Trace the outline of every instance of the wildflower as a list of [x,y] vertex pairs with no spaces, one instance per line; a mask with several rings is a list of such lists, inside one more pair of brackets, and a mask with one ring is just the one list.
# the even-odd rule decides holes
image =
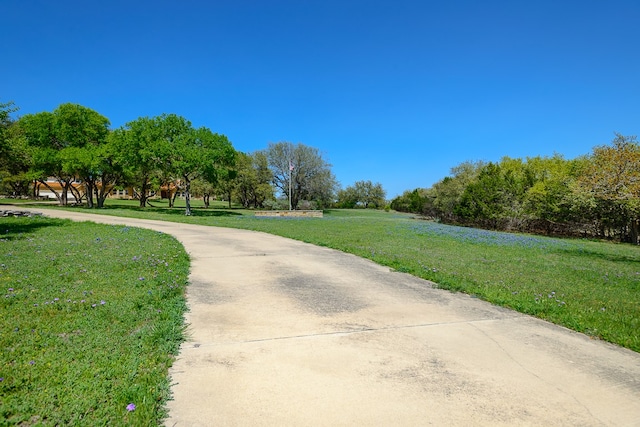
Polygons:
[[57,298],[54,298],[54,301],[59,301],[59,298],[55,297]]
[[96,304],[92,304],[92,306],[94,309],[97,305]]
[[9,292],[13,292],[14,290],[14,288],[9,288],[8,290]]
[[30,365],[34,365],[35,363],[34,359],[33,361],[32,359],[29,363]]
[[4,380],[4,378],[2,377],[0,377],[0,382],[3,382]]
[[136,405],[132,403],[131,403],[127,405],[126,409],[130,412],[135,410],[136,409]]
[[100,304],[103,305],[107,304],[106,303],[106,302],[107,301],[101,300]]

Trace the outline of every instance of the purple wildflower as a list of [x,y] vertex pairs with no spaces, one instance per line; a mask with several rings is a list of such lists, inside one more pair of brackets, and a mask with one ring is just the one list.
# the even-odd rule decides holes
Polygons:
[[107,304],[106,303],[106,302],[107,301],[101,300],[100,304],[103,305]]
[[35,363],[34,359],[33,361],[32,359],[29,363],[30,365],[34,365]]
[[130,412],[135,410],[136,409],[136,405],[132,403],[131,403],[127,405],[126,409]]

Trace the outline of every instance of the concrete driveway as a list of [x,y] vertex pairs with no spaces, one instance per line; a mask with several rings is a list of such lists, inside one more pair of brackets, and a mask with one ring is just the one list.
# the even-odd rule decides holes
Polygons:
[[49,216],[144,227],[177,236],[192,257],[191,283],[188,289],[190,335],[171,371],[174,399],[169,404],[168,426],[467,426],[471,425],[584,426],[640,426],[640,355],[525,315],[497,307],[471,297],[432,288],[431,283],[389,269],[351,255],[263,233],[47,210]]

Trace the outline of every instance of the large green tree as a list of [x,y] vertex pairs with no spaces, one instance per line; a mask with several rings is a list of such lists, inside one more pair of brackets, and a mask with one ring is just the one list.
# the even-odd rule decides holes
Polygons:
[[[26,115],[21,118],[18,123],[21,128],[32,156],[32,173],[40,183],[49,189],[55,196],[61,205],[66,205],[68,201],[68,192],[73,192],[77,201],[83,197],[72,184],[79,178],[83,179],[87,188],[87,193],[91,194],[97,184],[98,178],[91,165],[93,158],[86,153],[91,149],[103,145],[106,141],[109,130],[109,120],[92,109],[76,104],[67,103],[61,105],[52,112],[44,112]],[[48,177],[52,177],[60,184],[61,192],[57,190],[48,184]]]
[[[187,130],[180,134],[175,134],[170,142],[172,146],[172,153],[169,159],[169,169],[179,177],[184,187],[186,208],[185,215],[191,215],[191,184],[194,179],[202,178],[210,182],[215,182],[221,173],[234,166],[236,153],[231,143],[226,136],[214,133],[210,129],[203,127],[196,129],[191,128],[191,124],[187,121]],[[174,123],[178,123],[178,128],[182,129],[183,118],[176,116],[170,115],[164,118],[166,125],[172,128]]]
[[235,151],[226,136],[214,133],[205,127],[194,129],[191,123],[183,117],[173,114],[164,114],[153,118],[143,117],[135,120],[116,130],[113,137],[120,161],[123,165],[127,182],[134,187],[141,207],[146,206],[151,189],[162,181],[166,184],[178,186],[186,193],[186,215],[191,215],[191,181],[200,178],[213,182],[217,179],[222,169],[232,167],[235,160]]
[[132,187],[135,195],[138,199],[140,207],[146,207],[150,191],[158,174],[158,171],[165,167],[170,153],[161,123],[161,118],[140,117],[113,131],[112,140],[117,160],[122,165],[124,177],[123,184]]

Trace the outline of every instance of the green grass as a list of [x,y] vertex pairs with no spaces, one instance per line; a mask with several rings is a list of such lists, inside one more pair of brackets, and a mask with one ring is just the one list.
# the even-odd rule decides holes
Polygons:
[[434,281],[440,288],[468,293],[493,303],[541,318],[636,351],[640,351],[640,248],[629,245],[574,239],[561,239],[493,232],[468,228],[446,226],[416,219],[412,216],[390,212],[355,210],[326,210],[324,219],[255,218],[252,211],[237,209],[196,209],[192,217],[185,217],[182,209],[139,209],[110,201],[110,207],[97,212],[105,214],[257,230],[337,249],[367,258],[396,270]]
[[[184,294],[190,262],[181,245],[172,237],[148,230],[41,218],[0,218],[0,379],[0,425],[159,425],[166,414],[165,403],[170,396],[168,370],[183,338],[183,315],[186,309]],[[126,411],[129,403],[137,405],[134,411]]]

